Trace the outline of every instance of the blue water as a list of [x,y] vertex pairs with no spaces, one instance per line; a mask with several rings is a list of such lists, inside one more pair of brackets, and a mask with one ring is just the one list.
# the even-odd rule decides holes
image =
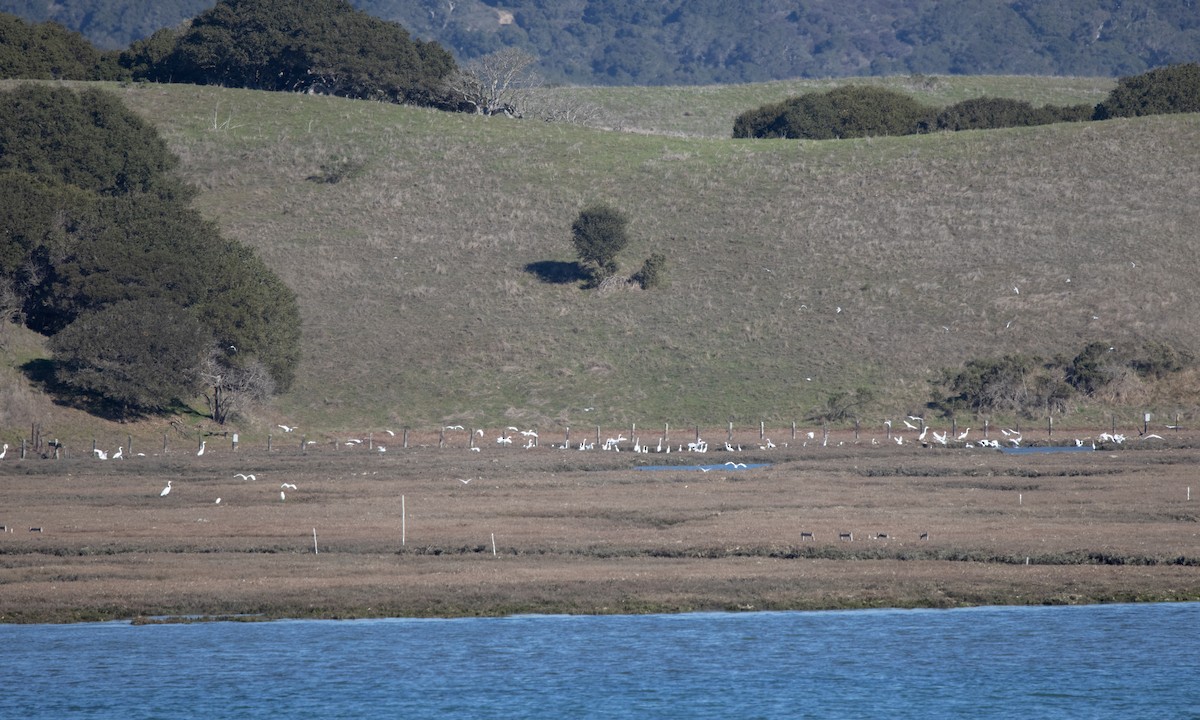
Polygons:
[[1001,452],[1007,454],[1032,454],[1055,453],[1092,452],[1095,450],[1090,444],[1082,446],[1036,446],[1014,447],[1002,447]]
[[135,626],[114,623],[55,626],[0,626],[0,718],[821,718],[1200,718],[1200,603],[1180,604],[630,616],[524,616],[496,619],[319,621]]

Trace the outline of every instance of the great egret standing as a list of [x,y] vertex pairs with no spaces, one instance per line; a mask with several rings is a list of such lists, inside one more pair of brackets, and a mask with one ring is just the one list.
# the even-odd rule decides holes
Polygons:
[[160,497],[164,497],[168,495],[171,491],[171,487],[172,481],[168,480],[167,486],[160,492]]
[[6,443],[4,443],[2,449],[0,449],[0,459],[3,459],[6,455],[9,445]]
[[201,456],[204,454],[206,445],[206,441],[202,441],[199,449],[197,453],[197,456]]

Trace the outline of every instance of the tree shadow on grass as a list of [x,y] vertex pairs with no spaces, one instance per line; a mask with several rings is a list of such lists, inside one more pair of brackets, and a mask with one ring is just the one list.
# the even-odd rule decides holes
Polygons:
[[60,382],[56,377],[54,360],[48,359],[33,359],[21,365],[20,369],[30,381],[39,387],[57,405],[83,411],[97,418],[113,421],[122,421],[135,420],[144,417],[144,413],[132,412],[105,399],[82,393]]
[[538,261],[529,263],[524,267],[525,271],[535,276],[543,282],[553,284],[569,284],[588,280],[591,276],[578,262],[554,261]]

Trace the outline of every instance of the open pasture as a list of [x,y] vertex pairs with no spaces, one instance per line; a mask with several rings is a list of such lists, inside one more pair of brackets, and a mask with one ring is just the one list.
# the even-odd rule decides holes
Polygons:
[[[737,438],[743,452],[645,454],[557,449],[549,441],[531,450],[484,441],[472,452],[462,442],[440,448],[436,433],[381,452],[331,443],[300,449],[211,448],[203,457],[184,451],[104,462],[93,459],[0,461],[0,618],[6,622],[88,620],[163,616],[363,617],[564,612],[579,613],[1083,602],[1200,598],[1200,497],[1195,438],[1175,436],[1090,452],[1016,456],[992,450],[885,444],[839,432],[826,447],[784,444],[761,450],[755,437]],[[637,471],[639,465],[720,466],[710,469]],[[768,467],[740,470],[731,463],[769,463]]]

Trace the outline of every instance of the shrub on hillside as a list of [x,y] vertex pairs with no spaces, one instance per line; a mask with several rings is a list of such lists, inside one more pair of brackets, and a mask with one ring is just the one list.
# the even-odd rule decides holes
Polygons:
[[1051,359],[1022,355],[1007,355],[999,358],[971,359],[959,370],[944,370],[941,377],[933,383],[933,395],[930,407],[948,414],[965,411],[981,414],[997,412],[1016,413],[1028,415],[1063,412],[1073,399],[1100,398],[1120,394],[1112,392],[1126,377],[1134,374],[1148,380],[1158,380],[1191,366],[1195,360],[1188,353],[1155,341],[1130,345],[1128,350],[1120,350],[1107,343],[1091,342],[1073,356],[1058,356]]
[[629,240],[626,230],[628,220],[622,212],[606,204],[597,204],[582,209],[572,225],[572,241],[582,264],[596,283],[617,272],[616,255],[628,244]]
[[667,260],[665,255],[661,253],[652,253],[644,262],[641,268],[631,279],[636,282],[644,289],[652,289],[661,286],[665,281],[666,264]]
[[1004,98],[979,97],[963,101],[947,107],[937,114],[934,125],[936,129],[954,131],[978,129],[992,129],[1040,125],[1053,123],[1082,121],[1090,118],[1093,108],[1088,105],[1064,106],[1048,105],[1036,108],[1026,101]]
[[811,93],[744,113],[734,121],[734,138],[772,138],[833,139],[912,134],[929,125],[934,112],[907,95],[887,89],[863,86],[845,86],[823,93]]
[[1113,118],[1160,114],[1200,112],[1200,63],[1190,63],[1158,68],[1139,75],[1121,78],[1105,101],[1096,106],[1094,118],[1098,120]]

